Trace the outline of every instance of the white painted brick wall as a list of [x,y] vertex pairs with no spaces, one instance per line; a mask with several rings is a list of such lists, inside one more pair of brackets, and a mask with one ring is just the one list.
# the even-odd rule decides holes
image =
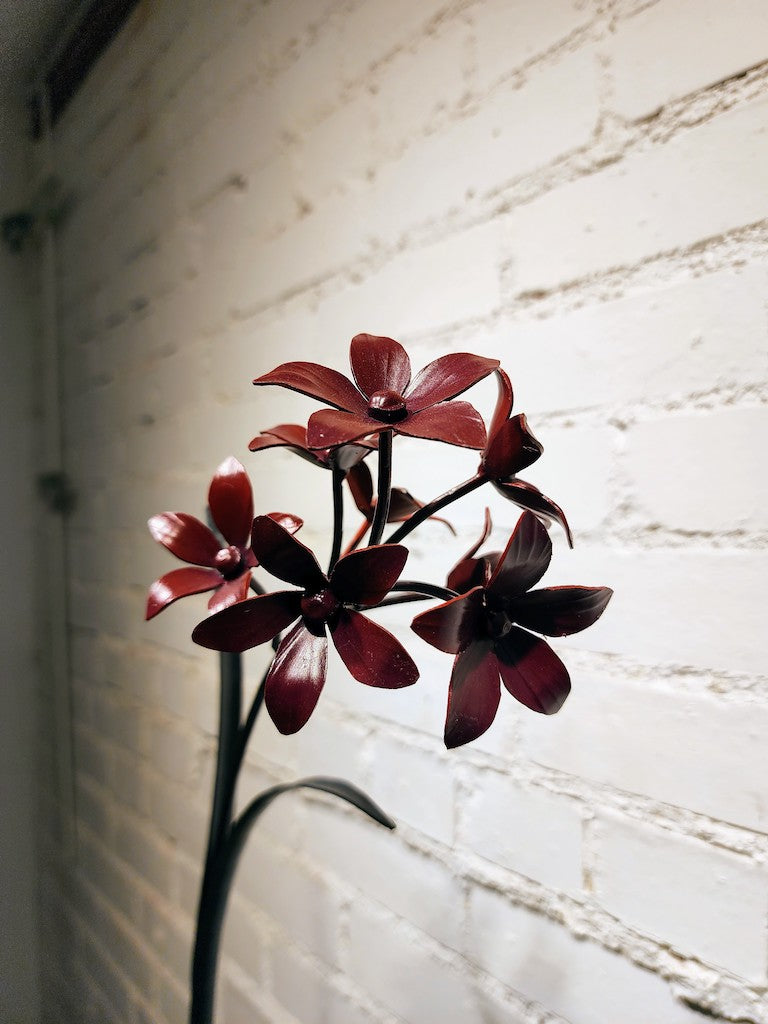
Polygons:
[[[245,852],[226,924],[217,1024],[687,1024],[704,1019],[767,1024],[768,691],[765,670],[766,500],[764,462],[768,262],[768,39],[765,6],[754,0],[459,2],[166,0],[138,10],[68,108],[53,137],[54,170],[77,201],[57,234],[66,462],[79,496],[68,526],[78,858],[66,861],[56,791],[41,793],[46,1024],[184,1024],[189,957],[213,767],[216,661],[189,642],[204,600],[181,602],[147,625],[141,622],[147,583],[174,565],[144,532],[146,517],[165,508],[201,513],[210,474],[230,452],[247,462],[259,507],[304,515],[304,540],[328,555],[330,479],[283,452],[247,453],[247,441],[264,426],[306,418],[316,403],[281,390],[252,389],[251,378],[288,359],[320,360],[345,371],[349,337],[362,330],[401,337],[418,367],[447,350],[500,355],[546,454],[525,475],[565,506],[578,543],[571,553],[558,535],[548,584],[611,584],[616,596],[598,626],[553,644],[569,664],[574,691],[557,717],[535,717],[504,694],[495,725],[476,745],[446,753],[441,740],[450,660],[409,635],[410,612],[389,608],[380,618],[412,647],[423,677],[410,691],[369,690],[349,679],[336,659],[315,717],[297,737],[281,737],[266,717],[257,725],[243,772],[239,806],[262,787],[307,773],[348,775],[398,820],[390,834],[324,797],[290,794],[270,808]],[[451,510],[458,537],[431,523],[414,538],[408,574],[444,572],[476,537],[485,503],[493,508],[495,546],[504,544],[516,510],[483,491]],[[408,442],[397,448],[395,478],[425,499],[475,470],[475,454]],[[54,728],[43,714],[40,763],[52,773]],[[245,659],[251,693],[266,662],[261,652]],[[489,382],[476,395],[486,414],[496,396]]]

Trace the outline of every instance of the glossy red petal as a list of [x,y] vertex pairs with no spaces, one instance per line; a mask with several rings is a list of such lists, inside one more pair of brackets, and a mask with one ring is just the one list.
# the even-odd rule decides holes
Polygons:
[[275,512],[269,512],[267,516],[290,533],[294,535],[303,525],[304,520],[295,515],[289,513]]
[[250,571],[247,571],[235,579],[224,582],[211,597],[208,602],[208,608],[210,612],[214,613],[239,602],[246,600],[249,596],[249,587],[252,575]]
[[306,428],[297,424],[279,424],[260,433],[249,444],[249,450],[254,451],[277,446],[289,446],[299,448],[306,448]]
[[487,435],[492,438],[509,418],[513,407],[513,390],[511,382],[505,371],[499,368],[496,372],[498,388],[498,397]]
[[327,409],[318,411],[310,416],[307,431],[310,448],[330,448],[360,439],[365,436],[387,429],[387,424],[381,423],[362,415]]
[[152,537],[168,549],[180,560],[193,564],[214,567],[216,556],[221,548],[221,544],[210,529],[194,516],[179,512],[165,512],[149,518],[148,525]]
[[444,404],[408,415],[406,419],[392,425],[397,432],[415,437],[441,441],[454,445],[476,449],[482,449],[486,442],[485,426],[479,413],[468,402],[458,401]]
[[269,516],[261,515],[254,520],[252,534],[252,549],[260,565],[277,578],[311,591],[322,589],[326,583],[326,578],[319,566],[313,553],[287,530]]
[[263,595],[235,604],[209,617],[197,625],[192,634],[193,641],[201,646],[214,650],[232,653],[239,653],[271,640],[291,623],[300,614],[301,592],[287,591]]
[[388,337],[359,334],[352,339],[350,347],[350,362],[354,378],[361,391],[369,398],[378,391],[389,390],[402,394],[410,382],[411,374],[410,360],[404,348],[396,341]]
[[482,466],[487,476],[493,479],[505,479],[514,475],[534,463],[543,454],[543,447],[530,431],[525,414],[518,414],[507,421],[491,436],[482,460]]
[[548,636],[563,636],[577,633],[591,626],[601,616],[614,591],[606,587],[561,586],[533,591],[522,596],[509,609],[509,616],[523,627]]
[[528,509],[547,522],[554,521],[560,525],[565,533],[570,547],[573,548],[573,541],[571,531],[563,510],[551,499],[546,496],[535,486],[522,480],[515,480],[507,483],[494,482],[494,488],[506,498],[524,509]]
[[153,583],[149,589],[146,607],[146,620],[150,619],[179,598],[208,591],[222,585],[224,579],[217,570],[210,568],[184,567],[169,572]]
[[282,734],[293,734],[304,726],[315,709],[326,678],[327,653],[327,639],[324,632],[312,633],[300,620],[281,642],[265,682],[265,704],[272,720]]
[[369,469],[365,464],[361,463],[352,468],[348,473],[346,479],[355,504],[359,511],[367,518],[372,518],[374,509],[373,502],[373,480]]
[[214,523],[228,543],[243,549],[247,544],[254,516],[252,491],[250,481],[242,464],[233,457],[229,457],[218,467],[209,487],[208,502]]
[[340,559],[335,565],[330,577],[330,587],[334,594],[344,603],[372,607],[379,603],[387,594],[400,576],[408,556],[408,550],[405,546],[396,544],[385,544],[365,548],[354,551]]
[[320,400],[340,409],[350,411],[365,412],[368,403],[348,378],[334,370],[316,363],[299,361],[282,364],[272,371],[257,378],[252,382],[256,385],[273,385],[282,386]]
[[407,409],[411,412],[422,410],[457,396],[498,368],[499,361],[478,356],[468,353],[454,353],[438,358],[421,370],[415,379],[407,394]]
[[558,711],[570,692],[570,680],[566,667],[546,642],[522,630],[514,627],[503,640],[496,642],[495,647],[500,673],[505,686],[512,696],[532,710],[546,714],[552,714]]
[[486,732],[494,720],[500,700],[499,666],[492,645],[487,642],[474,643],[456,657],[451,676],[444,736],[446,747],[451,749],[470,742]]
[[408,518],[422,507],[422,503],[418,502],[406,489],[396,487],[391,489],[390,503],[387,520],[389,523],[401,522]]
[[447,582],[448,587],[461,593],[465,593],[473,586],[481,586],[485,582],[482,571],[478,569],[478,562],[474,557],[481,546],[486,542],[492,531],[492,523],[490,511],[486,506],[484,517],[483,529],[477,541],[459,560],[448,575]]
[[487,591],[509,597],[514,597],[522,594],[539,581],[544,574],[551,560],[552,546],[546,529],[532,512],[523,512],[488,584]]
[[429,644],[447,653],[456,654],[474,642],[484,638],[486,631],[485,626],[486,620],[483,599],[483,588],[476,587],[468,593],[452,599],[416,616],[411,625],[414,632]]
[[334,644],[342,660],[353,677],[366,685],[384,688],[400,688],[415,683],[419,676],[418,668],[402,645],[390,632],[359,613],[343,608],[335,624],[330,627]]
[[334,463],[342,472],[347,472],[359,463],[369,454],[377,449],[377,438],[361,440],[357,443],[340,446],[329,453],[327,461]]

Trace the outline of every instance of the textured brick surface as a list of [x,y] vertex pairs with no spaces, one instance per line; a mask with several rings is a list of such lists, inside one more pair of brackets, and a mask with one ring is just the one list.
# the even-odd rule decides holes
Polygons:
[[[766,502],[764,460],[768,253],[765,6],[757,1],[553,2],[335,0],[265,3],[172,1],[140,6],[69,107],[50,141],[51,168],[76,201],[56,233],[65,464],[79,495],[67,523],[77,857],[65,855],[70,813],[53,785],[40,794],[45,1022],[184,1024],[191,942],[214,761],[216,660],[189,642],[205,600],[186,600],[144,624],[145,586],[175,563],[146,536],[145,519],[164,508],[202,514],[209,477],[230,452],[251,471],[258,510],[291,510],[306,519],[301,537],[326,560],[330,549],[330,477],[286,452],[247,453],[248,440],[266,426],[305,419],[317,403],[281,389],[253,389],[251,379],[287,359],[319,360],[346,372],[349,338],[362,330],[402,338],[418,368],[451,349],[500,356],[546,454],[524,474],[565,506],[577,543],[570,552],[556,529],[554,563],[543,584],[611,584],[616,597],[595,629],[553,643],[571,671],[572,696],[554,719],[529,713],[504,692],[495,726],[475,745],[447,753],[441,743],[451,660],[411,635],[409,606],[374,613],[413,649],[422,678],[404,691],[364,687],[348,677],[335,653],[316,715],[299,735],[283,738],[265,715],[254,730],[237,797],[241,808],[263,787],[311,773],[348,776],[398,821],[392,834],[326,797],[289,793],[271,805],[245,849],[226,923],[219,998],[221,1024],[695,1024],[704,1018],[765,1024],[768,694],[765,671]],[[503,546],[518,512],[499,495],[478,491],[449,510],[457,535],[432,522],[414,535],[407,574],[441,577],[476,538],[485,505],[494,513],[493,549]],[[406,441],[396,448],[395,479],[424,500],[476,471],[477,453]],[[43,686],[40,764],[46,780],[59,771],[52,694]],[[251,695],[268,660],[264,650],[246,656],[246,688]],[[488,416],[496,393],[489,380],[468,395]],[[41,175],[47,147],[30,153]]]

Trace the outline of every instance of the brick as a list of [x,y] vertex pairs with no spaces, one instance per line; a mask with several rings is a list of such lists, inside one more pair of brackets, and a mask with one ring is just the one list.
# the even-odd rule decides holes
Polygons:
[[602,271],[633,265],[637,261],[716,237],[725,232],[761,221],[768,213],[768,207],[760,187],[768,161],[768,134],[764,129],[768,101],[762,99],[734,109],[701,126],[682,132],[670,141],[631,156],[610,167],[567,184],[511,212],[507,223],[509,251],[514,263],[514,287],[517,292],[549,288]]
[[582,885],[581,851],[582,835],[582,817],[576,803],[540,790],[523,788],[515,784],[509,778],[488,772],[475,772],[470,778],[467,797],[461,805],[459,836],[468,847],[485,858],[552,888],[573,892],[580,892]]
[[326,963],[333,964],[337,958],[337,935],[340,906],[340,896],[317,875],[291,862],[287,856],[281,855],[254,833],[250,838],[248,847],[242,856],[239,871],[240,891],[244,894],[279,925],[291,939],[319,957]]
[[[768,484],[762,471],[764,462],[756,441],[768,429],[768,408],[759,406],[738,406],[716,411],[708,410],[695,415],[676,415],[637,423],[628,431],[625,464],[637,509],[644,519],[676,529],[710,531],[761,528],[765,520],[764,511],[768,502]],[[659,473],[660,452],[664,454],[664,471]],[[700,498],[706,490],[706,501]]]
[[452,948],[459,948],[462,934],[461,882],[449,868],[428,856],[402,844],[397,834],[372,823],[358,814],[337,815],[331,825],[326,814],[315,809],[309,811],[306,851],[319,865],[323,864],[362,896],[376,901],[440,942]]
[[411,930],[405,928],[389,915],[358,900],[353,904],[350,914],[350,972],[376,1000],[405,1020],[424,1019],[425,1014],[443,1024],[463,1024],[472,1019],[473,999],[471,981],[435,952],[420,947]]
[[477,9],[474,15],[474,27],[477,53],[478,75],[481,84],[485,85],[519,68],[556,45],[589,21],[592,16],[591,8],[574,0],[554,0],[547,4],[545,11],[532,7],[523,0],[490,0]]
[[[587,631],[553,643],[566,654],[569,647],[626,654],[646,664],[667,663],[734,672],[761,673],[764,669],[761,616],[762,590],[768,563],[765,553],[719,547],[634,549],[604,548],[582,544],[555,561],[543,581],[543,585],[612,585],[615,595],[600,621]],[[665,629],[662,624],[674,622],[675,629]]]
[[226,1024],[270,1024],[270,1019],[262,1013],[256,1002],[251,996],[246,988],[241,988],[232,980],[228,978],[223,978],[223,1017]]
[[624,1024],[646,1024],[651,1020],[674,1024],[698,1024],[700,1017],[682,1006],[673,996],[667,984],[660,978],[592,942],[577,939],[563,926],[543,916],[514,905],[503,895],[478,888],[471,893],[467,947],[468,955],[508,987],[548,1009],[566,1016],[570,1024],[593,1024],[620,1021]]
[[473,331],[472,352],[500,357],[515,386],[515,409],[529,413],[654,402],[664,399],[682,400],[689,395],[760,380],[766,375],[764,295],[768,286],[768,271],[756,263],[746,265],[633,290],[620,298],[542,317],[503,317],[491,330]]
[[446,844],[452,844],[454,825],[454,780],[451,766],[446,757],[381,736],[378,741],[376,762],[372,765],[370,794],[396,820],[403,820],[416,829]]
[[768,11],[761,0],[737,0],[726,7],[714,0],[662,0],[619,22],[604,48],[610,63],[613,86],[612,109],[629,120],[646,117],[673,100],[739,74],[768,60]]
[[684,952],[723,967],[756,983],[764,982],[768,950],[764,924],[768,913],[768,877],[764,869],[745,857],[710,847],[703,842],[650,827],[642,823],[600,812],[596,824],[594,873],[595,895],[603,907],[623,921]]
[[323,1021],[328,1019],[328,990],[326,977],[316,966],[289,946],[274,949],[272,955],[273,993],[278,1002],[300,1021],[316,1020]]
[[[601,672],[572,672],[574,688],[564,708],[555,716],[546,720],[520,709],[522,750],[531,761],[626,792],[640,794],[661,802],[686,808],[715,819],[768,833],[768,810],[764,804],[762,782],[768,770],[768,756],[763,739],[768,723],[768,711],[761,703],[743,699],[723,700],[707,694],[677,691],[671,686],[634,683]],[[658,758],[658,750],[664,749],[664,758]]]
[[[450,211],[460,210],[472,199],[498,190],[588,142],[597,121],[597,65],[592,51],[581,51],[553,65],[533,71],[524,83],[502,83],[474,110],[409,147],[401,158],[378,167],[371,193],[366,223],[371,231],[391,244],[410,226],[442,217]],[[552,95],[561,96],[561,102],[552,103]],[[428,187],[414,187],[414,182],[428,183]],[[390,214],[394,206],[399,211],[396,219]]]
[[341,24],[339,49],[343,77],[348,81],[353,81],[362,77],[384,59],[406,44],[412,43],[413,38],[446,4],[446,0],[425,0],[417,5],[407,0],[393,0],[385,5],[365,0],[348,13]]

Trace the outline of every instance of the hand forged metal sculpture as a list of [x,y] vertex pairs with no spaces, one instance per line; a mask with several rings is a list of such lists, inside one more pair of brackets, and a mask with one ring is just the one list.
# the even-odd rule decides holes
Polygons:
[[[347,801],[387,828],[395,823],[359,789],[340,779],[314,777],[272,787],[255,798],[236,818],[233,810],[236,781],[250,734],[263,703],[280,733],[293,734],[308,723],[325,683],[328,635],[350,674],[364,685],[394,689],[415,684],[420,672],[402,643],[370,617],[377,607],[432,598],[441,602],[414,618],[411,629],[431,646],[455,656],[448,689],[445,743],[450,749],[471,742],[490,728],[500,703],[501,683],[514,698],[533,711],[551,715],[561,707],[571,688],[565,665],[541,636],[563,636],[583,630],[599,619],[613,592],[605,587],[563,586],[533,589],[548,568],[553,549],[544,523],[558,522],[572,547],[571,531],[561,507],[516,475],[537,460],[543,451],[522,414],[512,415],[513,386],[497,360],[457,352],[435,359],[412,380],[410,359],[402,346],[391,338],[360,334],[351,340],[350,359],[354,382],[333,369],[309,362],[287,362],[253,382],[296,390],[331,406],[313,413],[306,427],[287,423],[265,430],[250,442],[251,452],[282,446],[331,473],[334,516],[332,553],[325,573],[310,549],[294,536],[303,522],[291,513],[254,514],[252,490],[246,471],[235,458],[227,458],[214,474],[207,498],[213,529],[186,513],[164,512],[149,519],[151,536],[188,565],[165,574],[150,587],[145,617],[152,618],[179,598],[209,591],[209,615],[192,632],[194,642],[220,653],[220,719],[216,777],[206,859],[199,904],[192,970],[191,1024],[211,1024],[219,940],[229,888],[248,832],[263,810],[281,793],[301,787],[324,791]],[[492,530],[488,512],[481,537],[448,574],[445,586],[400,578],[409,554],[401,540],[444,507],[487,483],[524,510],[503,551],[477,556]],[[475,475],[424,505],[391,483],[393,437],[397,434],[478,450],[481,458]],[[242,714],[242,652],[271,641],[275,654],[245,718]],[[475,407],[456,397],[495,372],[500,393],[488,429]],[[344,480],[365,519],[342,553]],[[266,593],[253,576],[260,566],[292,588]],[[366,459],[375,452],[379,461],[376,496]],[[399,524],[382,543],[387,523]]]

